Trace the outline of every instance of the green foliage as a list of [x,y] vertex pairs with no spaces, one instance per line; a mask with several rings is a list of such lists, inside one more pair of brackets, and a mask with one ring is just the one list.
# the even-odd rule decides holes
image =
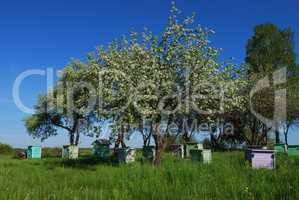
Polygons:
[[95,115],[90,103],[95,97],[95,91],[91,90],[94,89],[87,80],[86,76],[87,74],[87,66],[81,62],[77,61],[72,61],[62,72],[61,76],[53,90],[49,91],[46,95],[40,96],[35,108],[35,113],[24,120],[28,133],[34,137],[44,140],[51,136],[56,135],[59,128],[64,129],[68,134],[70,138],[70,144],[78,145],[80,133],[91,134],[99,134],[99,130],[94,125],[98,118]]
[[[268,23],[256,26],[254,30],[254,35],[248,40],[246,52],[246,62],[248,66],[248,73],[250,90],[257,82],[263,78],[267,81],[270,81],[270,87],[261,90],[254,95],[252,99],[252,103],[254,110],[263,116],[269,119],[273,119],[275,109],[274,98],[275,92],[278,88],[278,85],[273,85],[274,79],[272,76],[275,70],[286,68],[286,82],[284,86],[287,90],[287,103],[286,101],[287,116],[284,121],[276,122],[275,127],[269,128],[265,123],[258,120],[248,111],[244,115],[245,117],[242,121],[252,130],[252,134],[262,133],[262,137],[267,137],[268,131],[275,128],[276,143],[280,142],[278,126],[282,126],[284,132],[286,136],[285,141],[287,144],[287,135],[289,128],[297,123],[298,113],[298,104],[296,103],[298,99],[298,79],[298,67],[296,63],[296,59],[294,39],[294,33],[290,28],[286,29],[281,29],[273,24]],[[284,99],[279,103],[284,105]],[[257,136],[253,136],[250,138],[257,138]]]
[[249,74],[253,74],[261,76],[283,67],[287,67],[289,72],[294,73],[297,71],[296,58],[294,43],[294,33],[290,28],[282,30],[277,27],[276,25],[268,23],[269,24],[262,24],[255,27],[254,32],[254,36],[248,40],[247,47],[247,52],[246,61],[249,65]]
[[13,147],[9,146],[11,145],[5,144],[0,143],[0,155],[13,155],[14,154],[14,150]]
[[28,133],[35,138],[41,138],[42,141],[46,139],[51,136],[57,135],[57,130],[56,126],[62,125],[61,124],[61,117],[58,113],[48,112],[46,111],[47,107],[47,103],[46,96],[41,96],[40,95],[38,104],[36,107],[36,113],[24,119],[25,125],[26,128]]

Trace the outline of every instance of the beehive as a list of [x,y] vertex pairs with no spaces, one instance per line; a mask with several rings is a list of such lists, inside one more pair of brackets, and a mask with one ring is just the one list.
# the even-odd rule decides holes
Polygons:
[[119,163],[124,163],[126,160],[127,152],[127,148],[118,148],[117,150],[116,148],[116,152],[117,158]]
[[128,149],[127,152],[126,159],[126,163],[130,163],[135,162],[136,152],[136,150],[134,149]]
[[153,161],[155,157],[155,146],[143,146],[143,156],[146,160]]
[[120,148],[116,150],[116,152],[119,164],[120,163],[130,163],[135,162],[136,151],[135,149],[127,148]]
[[252,167],[257,169],[261,168],[274,169],[275,167],[275,152],[274,150],[256,149],[246,149],[245,155],[245,159],[249,161]]
[[190,157],[192,161],[200,161],[206,164],[207,164],[211,163],[212,159],[212,154],[210,149],[203,149],[199,150],[197,149],[194,149],[190,150]]
[[189,150],[189,156],[192,161],[200,161],[201,157],[201,151],[197,149],[193,149]]
[[183,152],[184,154],[183,148],[184,150],[183,145],[177,144],[173,144],[171,145],[170,146],[170,150],[171,154],[177,157],[182,158],[184,157]]
[[110,156],[110,144],[108,140],[96,140],[93,144],[93,155],[97,158],[101,159],[102,160],[108,160]]
[[201,160],[202,162],[207,164],[211,163],[212,159],[212,153],[210,149],[204,149],[202,150],[201,151]]
[[187,143],[186,146],[187,147],[186,150],[186,157],[189,158],[191,157],[190,152],[190,151],[194,150],[198,150],[198,143],[193,142],[191,143]]
[[39,146],[28,146],[27,150],[26,154],[27,152],[27,158],[32,159],[40,159],[42,155],[41,147]]
[[203,144],[199,143],[198,145],[197,143],[197,149],[201,150],[205,149],[204,148]]
[[62,154],[62,158],[71,159],[77,159],[79,156],[79,150],[78,146],[72,145],[65,145],[64,147],[63,145]]

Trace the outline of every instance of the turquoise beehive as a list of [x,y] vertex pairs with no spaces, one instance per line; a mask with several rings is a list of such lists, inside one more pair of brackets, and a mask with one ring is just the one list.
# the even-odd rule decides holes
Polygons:
[[28,146],[27,151],[27,158],[30,159],[40,159],[42,155],[41,147],[39,146]]

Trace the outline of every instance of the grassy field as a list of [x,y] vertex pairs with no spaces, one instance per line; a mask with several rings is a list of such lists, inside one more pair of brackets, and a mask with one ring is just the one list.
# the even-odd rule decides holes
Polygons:
[[63,200],[120,199],[228,199],[299,199],[299,158],[294,158],[278,157],[277,169],[273,171],[267,170],[254,170],[250,168],[248,164],[244,163],[243,153],[239,152],[227,152],[223,153],[214,153],[213,163],[209,165],[183,160],[179,160],[166,155],[160,168],[155,168],[148,164],[143,164],[140,162],[128,165],[122,165],[102,164],[80,160],[75,162],[56,159],[30,160],[18,160],[5,157],[0,157],[0,199],[11,200],[41,200],[52,199]]

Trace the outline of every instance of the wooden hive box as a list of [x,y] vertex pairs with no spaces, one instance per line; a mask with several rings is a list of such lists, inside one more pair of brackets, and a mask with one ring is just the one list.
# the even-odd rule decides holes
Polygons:
[[93,155],[97,158],[101,159],[102,160],[108,160],[110,156],[110,142],[109,140],[101,139],[100,140],[96,140],[92,145],[93,145]]
[[62,158],[69,159],[78,159],[79,155],[79,150],[78,146],[72,145],[64,145],[62,151]]
[[131,163],[135,162],[136,154],[136,150],[131,148],[130,147],[127,151],[126,158],[126,163]]
[[27,153],[27,158],[32,159],[40,159],[42,156],[42,151],[40,146],[28,146],[26,153]]
[[177,157],[182,158],[184,157],[183,145],[177,144],[172,144],[171,146],[170,144],[170,148],[169,146],[171,154]]
[[192,161],[200,161],[201,159],[201,150],[195,149],[190,149],[189,152],[189,156]]
[[204,149],[202,150],[201,151],[201,160],[202,162],[207,164],[211,163],[212,159],[212,153],[210,149]]
[[156,154],[155,147],[156,146],[143,146],[142,153],[143,157],[147,160],[152,161],[154,160]]
[[190,150],[190,157],[192,161],[200,161],[206,164],[207,164],[211,163],[212,159],[212,153],[210,149],[203,149],[199,150],[197,149],[194,149]]
[[189,142],[191,143],[187,143],[186,146],[186,157],[189,158],[193,155],[189,154],[192,152],[190,151],[197,150],[198,150],[198,143],[194,142]]
[[252,168],[259,169],[259,168],[274,169],[275,167],[275,150],[256,149],[246,149],[245,154],[245,159],[249,161],[251,164]]

